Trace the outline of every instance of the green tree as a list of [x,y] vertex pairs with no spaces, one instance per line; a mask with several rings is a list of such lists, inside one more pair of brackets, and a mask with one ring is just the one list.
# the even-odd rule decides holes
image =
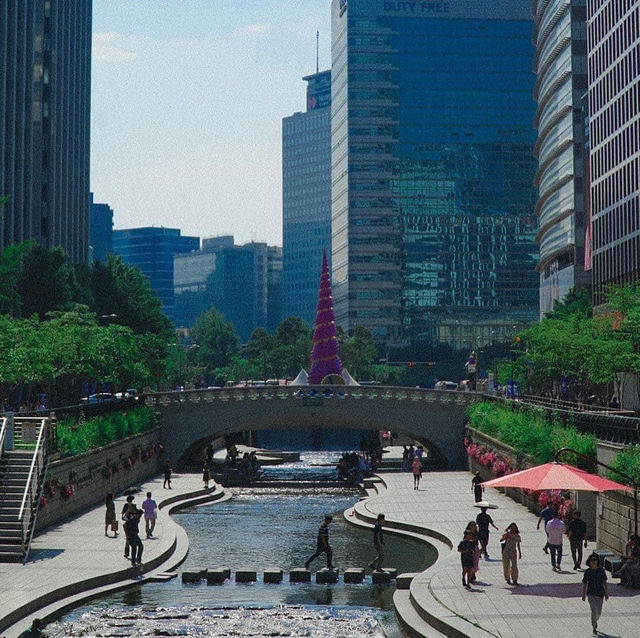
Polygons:
[[191,360],[202,368],[207,378],[212,379],[214,370],[228,365],[234,357],[239,355],[240,349],[240,343],[232,324],[226,321],[221,313],[214,308],[200,315],[196,321],[191,333],[195,347],[190,350]]
[[94,262],[91,269],[90,278],[95,313],[99,316],[114,316],[114,322],[129,327],[137,334],[152,333],[162,337],[167,342],[172,338],[172,323],[163,313],[161,302],[154,292],[147,277],[136,267],[126,263],[119,256],[109,255],[107,263]]
[[294,345],[300,338],[311,338],[311,329],[308,323],[298,316],[289,316],[280,322],[276,329],[275,336],[276,341],[280,344],[286,346]]
[[6,313],[15,314],[20,311],[21,303],[20,295],[17,289],[20,267],[26,254],[32,249],[35,244],[34,240],[26,240],[17,244],[12,244],[6,247],[0,256],[0,311]]
[[341,345],[340,354],[342,362],[344,366],[355,379],[367,379],[372,376],[373,366],[377,363],[378,351],[372,335],[369,329],[363,326],[357,326],[352,337],[344,339]]
[[58,247],[50,249],[35,243],[24,258],[21,271],[17,279],[17,289],[21,302],[21,315],[28,317],[35,314],[43,318],[48,312],[58,310],[69,310],[77,287],[73,271],[67,262],[67,258],[63,249]]

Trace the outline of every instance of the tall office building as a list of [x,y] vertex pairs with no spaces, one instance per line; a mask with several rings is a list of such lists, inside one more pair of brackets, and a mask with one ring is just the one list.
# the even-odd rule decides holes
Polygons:
[[283,157],[283,234],[282,311],[284,316],[297,315],[313,325],[317,299],[317,275],[321,267],[323,250],[330,251],[331,237],[331,71],[323,71],[303,78],[307,83],[307,110],[283,119],[282,153]]
[[534,71],[537,75],[534,94],[538,102],[535,120],[538,136],[534,151],[539,163],[535,184],[540,191],[536,208],[539,228],[537,240],[540,251],[538,269],[540,276],[540,316],[552,311],[555,302],[562,299],[571,288],[590,286],[591,276],[584,270],[586,185],[584,179],[585,157],[585,130],[581,100],[587,89],[586,0],[566,0],[562,2],[533,1],[532,7],[535,23],[533,37],[536,48]]
[[113,252],[113,244],[112,240],[113,226],[113,211],[109,205],[105,203],[98,203],[94,202],[94,196],[91,192],[90,199],[89,236],[92,255],[92,259],[106,263],[108,255]]
[[606,285],[640,281],[640,116],[640,0],[588,0],[588,47],[590,148],[594,303],[602,303]]
[[113,230],[113,250],[114,254],[121,256],[124,261],[139,268],[149,278],[151,286],[163,304],[163,311],[169,318],[174,319],[174,256],[181,253],[186,253],[199,250],[200,241],[199,237],[182,236],[180,230],[161,227],[143,227],[139,228],[117,230]]
[[261,242],[252,242],[242,245],[234,245],[233,235],[203,239],[202,250],[174,257],[174,290],[175,294],[174,319],[181,326],[191,328],[199,315],[212,308],[216,308],[231,322],[242,341],[247,341],[255,328],[260,327],[273,331],[280,319],[282,248],[271,247]]
[[332,0],[332,268],[337,321],[350,330],[359,324],[370,328],[378,341],[390,343],[440,342],[459,347],[476,347],[503,339],[524,323],[537,318],[538,295],[534,175],[533,87],[530,0],[459,0],[448,2],[372,2],[368,0]]
[[61,246],[73,262],[87,262],[89,246],[89,161],[92,0],[1,0],[0,5],[0,195],[11,196],[3,210],[0,225],[0,248],[29,238],[49,247]]

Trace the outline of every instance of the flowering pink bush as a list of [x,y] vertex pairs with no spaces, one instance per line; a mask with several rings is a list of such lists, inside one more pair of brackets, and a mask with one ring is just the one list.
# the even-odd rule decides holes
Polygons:
[[74,496],[75,494],[75,488],[70,484],[69,484],[65,486],[64,487],[62,491],[61,496],[64,500],[68,500]]
[[42,496],[40,499],[39,504],[39,508],[40,510],[45,509],[48,505],[48,501],[46,497]]
[[493,465],[492,469],[494,474],[499,477],[504,475],[507,469],[507,465],[505,461],[498,459]]

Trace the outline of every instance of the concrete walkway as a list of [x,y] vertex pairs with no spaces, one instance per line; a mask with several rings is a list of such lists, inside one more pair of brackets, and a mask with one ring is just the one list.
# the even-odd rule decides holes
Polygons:
[[[191,498],[190,503],[201,499],[212,500],[223,496],[223,490],[217,485],[207,491],[203,490],[200,475],[173,475],[171,490],[162,488],[162,477],[146,481],[134,500],[139,507],[147,491],[151,491],[160,508],[153,539],[144,539],[144,519],[141,524],[141,535],[144,545],[142,571],[132,568],[123,556],[125,542],[121,524],[118,538],[104,536],[105,506],[99,506],[82,515],[50,529],[34,539],[29,561],[25,565],[0,563],[0,635],[17,635],[15,628],[5,631],[18,620],[22,629],[29,625],[29,614],[43,614],[43,608],[67,597],[117,583],[119,587],[155,578],[157,573],[181,563],[187,555],[188,539],[180,527],[170,519],[169,512],[178,507],[174,504]],[[126,497],[116,499],[116,513],[118,518]]]
[[[481,560],[478,581],[470,592],[462,588],[459,555],[456,548],[468,521],[475,519],[477,513],[470,487],[471,474],[467,472],[424,473],[419,492],[413,489],[410,473],[379,474],[384,483],[377,487],[378,494],[360,502],[355,507],[358,517],[370,521],[380,512],[385,513],[387,520],[427,529],[441,539],[434,542],[440,555],[436,565],[413,579],[409,595],[398,590],[399,613],[405,605],[407,617],[417,635],[522,638],[534,637],[573,638],[592,635],[588,604],[580,599],[582,573],[573,571],[568,540],[564,544],[563,573],[552,572],[549,558],[542,550],[545,540],[544,532],[536,530],[537,517],[525,508],[493,489],[488,488],[484,497],[500,507],[490,514],[501,531],[511,522],[515,522],[521,531],[523,559],[519,563],[519,587],[505,584],[500,557],[499,533],[492,529],[489,545],[490,561]],[[599,628],[601,636],[632,638],[640,635],[640,591],[627,589],[610,580],[610,600],[605,602]],[[387,544],[393,544],[393,536],[388,536]],[[590,552],[596,544],[592,543],[586,551]],[[426,619],[440,631],[435,631]]]

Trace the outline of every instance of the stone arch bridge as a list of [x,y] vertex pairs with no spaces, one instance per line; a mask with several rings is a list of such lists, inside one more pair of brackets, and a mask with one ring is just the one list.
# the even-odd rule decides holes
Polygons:
[[213,438],[240,431],[297,428],[332,428],[339,427],[368,430],[390,430],[406,434],[427,445],[444,459],[450,468],[463,468],[465,461],[463,439],[465,411],[468,406],[482,397],[479,393],[377,386],[304,386],[268,387],[206,389],[176,392],[152,393],[144,396],[144,402],[155,410],[162,428],[166,456],[176,466],[198,446],[202,448]]

